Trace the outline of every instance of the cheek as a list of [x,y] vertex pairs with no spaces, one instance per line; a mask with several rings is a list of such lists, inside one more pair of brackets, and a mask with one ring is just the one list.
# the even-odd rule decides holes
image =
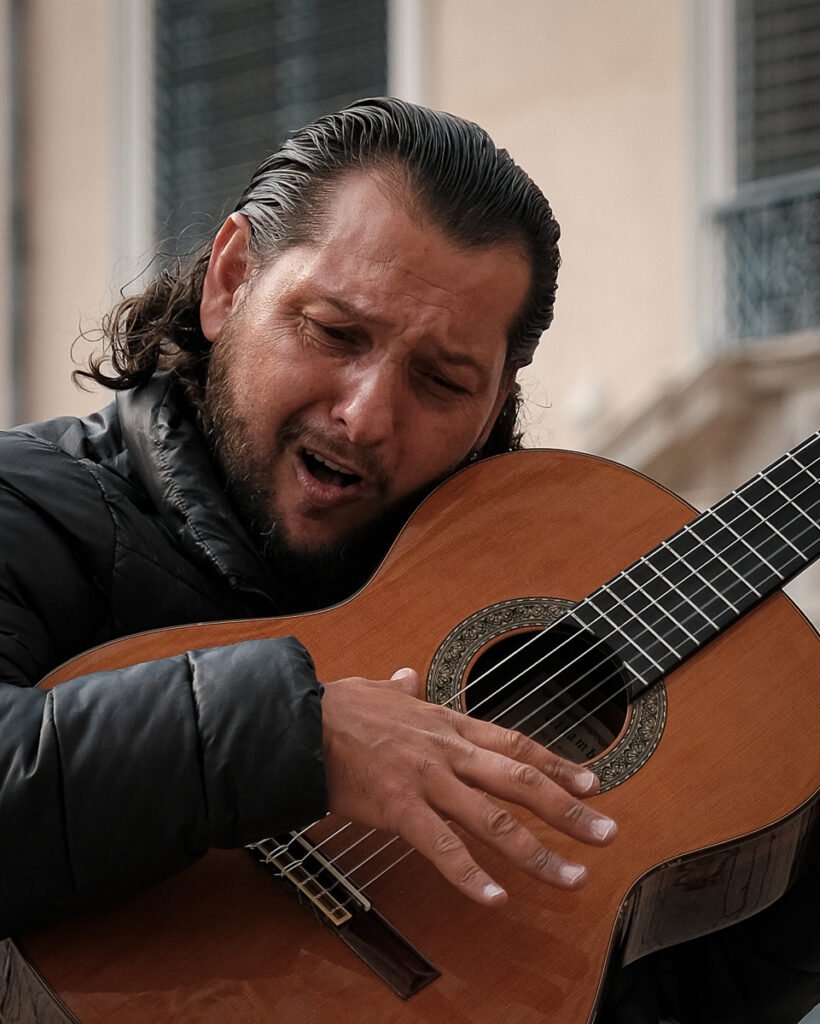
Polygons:
[[415,486],[420,486],[447,473],[460,465],[471,453],[481,428],[473,417],[460,416],[431,417],[431,419],[418,423],[405,450],[408,466],[411,470]]

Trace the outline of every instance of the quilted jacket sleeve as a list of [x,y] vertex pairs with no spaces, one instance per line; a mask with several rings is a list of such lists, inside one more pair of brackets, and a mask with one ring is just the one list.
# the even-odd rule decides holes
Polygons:
[[319,692],[306,651],[294,640],[259,640],[82,677],[48,691],[0,686],[0,928],[5,934],[50,913],[139,887],[192,861],[212,846],[233,847],[307,823],[325,812]]
[[320,691],[309,655],[296,640],[262,640],[195,652],[126,669],[84,676],[45,692],[34,685],[51,667],[110,635],[106,576],[115,546],[105,516],[88,514],[101,506],[100,497],[77,489],[96,487],[88,472],[53,482],[54,502],[33,502],[26,484],[27,458],[16,459],[12,473],[6,445],[0,459],[0,935],[18,931],[42,917],[144,885],[187,864],[213,846],[235,846],[309,822],[326,812],[326,794],[322,752]]

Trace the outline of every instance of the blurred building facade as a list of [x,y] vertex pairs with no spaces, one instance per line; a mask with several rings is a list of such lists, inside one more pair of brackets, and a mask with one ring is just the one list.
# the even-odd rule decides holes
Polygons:
[[[278,144],[287,129],[361,94],[388,91],[478,120],[524,166],[549,196],[564,232],[556,319],[523,381],[529,402],[527,428],[531,443],[599,452],[642,470],[703,508],[820,426],[820,0],[505,0],[232,0],[72,0],[0,0],[0,42],[6,58],[4,120],[0,134],[0,184],[3,188],[0,323],[0,418],[5,423],[97,407],[103,399],[74,389],[69,372],[91,347],[73,339],[94,324],[184,224],[193,223],[181,246],[195,245],[241,189],[253,164]],[[805,610],[820,621],[820,571],[814,566],[791,589]]]

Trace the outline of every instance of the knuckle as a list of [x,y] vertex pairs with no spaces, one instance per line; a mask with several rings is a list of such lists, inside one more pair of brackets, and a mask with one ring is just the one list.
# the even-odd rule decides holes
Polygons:
[[432,732],[431,739],[435,747],[443,754],[448,755],[452,753],[458,748],[462,746],[463,742],[459,736],[449,732]]
[[519,826],[513,815],[501,808],[494,807],[487,813],[485,822],[488,833],[495,837],[501,837],[507,835]]
[[464,845],[458,837],[452,832],[446,831],[438,834],[433,841],[432,847],[434,854],[438,856],[449,857],[461,853],[464,849]]
[[536,768],[528,764],[517,762],[512,766],[511,771],[512,781],[518,786],[526,788],[534,788],[541,785],[543,781],[543,774]]
[[449,733],[458,733],[458,728],[463,717],[462,713],[444,705],[429,703],[426,706],[431,722],[435,722],[436,727],[443,728]]
[[476,863],[470,862],[461,869],[458,873],[455,880],[458,886],[467,888],[471,888],[476,879],[481,874],[481,870]]
[[572,823],[578,823],[585,817],[586,809],[580,801],[572,800],[564,812],[564,817]]
[[569,765],[561,758],[550,754],[546,759],[542,767],[542,772],[552,780],[560,783],[569,779],[571,775]]
[[559,859],[553,851],[543,847],[539,847],[530,858],[530,863],[535,872],[542,875],[549,875],[557,873],[559,866]]
[[569,789],[578,785],[578,766],[574,763],[558,757],[553,764],[553,780],[564,788]]
[[531,741],[521,732],[517,730],[509,730],[506,735],[506,754],[516,760],[525,754]]

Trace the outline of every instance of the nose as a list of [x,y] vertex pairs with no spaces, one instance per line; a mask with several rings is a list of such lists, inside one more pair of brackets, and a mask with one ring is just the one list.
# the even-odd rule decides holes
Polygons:
[[398,419],[401,389],[400,370],[386,362],[371,362],[348,366],[342,383],[342,387],[333,409],[332,415],[335,422],[343,425],[347,438],[353,443],[365,447],[376,447],[384,443],[395,431]]

